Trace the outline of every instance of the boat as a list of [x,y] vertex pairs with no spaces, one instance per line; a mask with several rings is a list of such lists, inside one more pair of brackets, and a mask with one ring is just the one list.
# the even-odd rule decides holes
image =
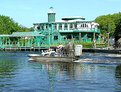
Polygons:
[[[76,49],[74,49],[74,46],[72,44],[69,44],[69,45],[63,47],[63,46],[59,46],[59,47],[57,47],[56,51],[53,50],[51,49],[47,50],[47,51],[44,51],[41,54],[28,54],[28,57],[31,57],[29,58],[30,61],[41,61],[41,62],[50,62],[50,61],[55,61],[58,62],[58,61],[63,61],[63,62],[72,62],[72,61],[78,60],[80,57],[81,54],[82,54],[82,46],[75,46]],[[79,48],[76,47],[79,47]],[[81,49],[78,49],[81,48]],[[75,53],[76,52],[76,53]],[[77,55],[78,54],[78,55]]]
[[62,61],[67,62],[76,60],[76,58],[74,57],[69,57],[65,55],[65,56],[61,54],[54,51],[48,51],[46,52],[42,52],[42,54],[28,54],[28,56],[29,58],[30,56],[29,61],[41,61],[42,63],[42,61],[46,62],[55,61]]

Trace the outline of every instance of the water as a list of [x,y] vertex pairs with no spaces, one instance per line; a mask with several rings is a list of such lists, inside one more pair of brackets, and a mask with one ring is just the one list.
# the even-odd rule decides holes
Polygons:
[[66,63],[52,62],[46,63],[36,62],[32,62],[28,61],[27,52],[0,52],[0,92],[121,92],[121,62],[121,58],[119,55],[109,54],[100,54],[84,53],[79,62],[70,63],[64,62]]

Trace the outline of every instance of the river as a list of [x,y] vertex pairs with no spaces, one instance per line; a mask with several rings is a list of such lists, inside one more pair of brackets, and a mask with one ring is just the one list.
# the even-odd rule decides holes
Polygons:
[[[80,60],[72,63],[64,62],[48,62],[50,63],[44,62],[36,62],[28,61],[29,58],[27,56],[30,52],[4,52],[0,52],[0,92],[121,92],[121,59],[120,55],[115,54],[93,53],[83,53]],[[33,52],[31,52],[31,53],[35,53]]]

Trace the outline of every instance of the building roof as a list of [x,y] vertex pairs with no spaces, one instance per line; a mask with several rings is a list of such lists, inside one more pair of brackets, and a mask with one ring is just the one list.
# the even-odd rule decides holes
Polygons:
[[38,36],[45,36],[39,33],[41,32],[37,32],[35,31],[33,32],[14,32],[10,35],[0,35],[0,37],[25,37]]
[[41,32],[33,31],[35,32],[14,32],[10,35],[13,36],[23,37],[32,36],[45,36],[39,33]]
[[52,7],[50,7],[48,13],[55,13],[54,10],[54,8]]
[[63,20],[56,20],[55,22],[47,22],[37,23],[33,23],[33,25],[48,24],[52,24],[53,23],[53,24],[60,23],[68,23],[79,22],[84,23],[89,22],[87,23],[92,23],[93,21],[84,20],[76,19],[74,20],[65,21]]
[[85,18],[81,16],[71,16],[73,17],[69,16],[71,17],[63,17],[62,20],[67,20],[65,21],[72,20],[78,19],[85,20]]

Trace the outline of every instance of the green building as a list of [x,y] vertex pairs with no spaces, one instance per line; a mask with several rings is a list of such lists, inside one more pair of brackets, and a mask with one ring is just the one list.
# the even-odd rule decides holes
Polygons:
[[60,20],[58,21],[55,19],[56,15],[56,14],[53,9],[53,7],[50,7],[48,14],[48,22],[40,23],[34,23],[33,26],[34,30],[31,32],[15,32],[10,35],[0,35],[0,48],[13,47],[33,47],[50,46],[55,45],[64,44],[72,40],[76,43],[77,42],[90,42],[99,41],[100,39],[100,32],[99,27],[98,29],[99,24],[94,22],[95,21],[86,21],[85,18],[84,18],[80,16],[68,17],[64,17]]
[[69,17],[65,17],[58,21],[57,22],[55,18],[56,14],[53,9],[53,7],[50,7],[48,14],[48,22],[40,23],[34,23],[34,31],[41,32],[39,33],[46,36],[42,38],[43,42],[42,40],[43,45],[45,43],[50,45],[55,44],[68,42],[70,40],[74,39],[74,41],[85,42],[93,42],[94,40],[98,41],[100,38],[100,32],[99,27],[98,29],[99,24],[94,22],[95,21],[86,21],[85,18],[84,18],[80,16]]

